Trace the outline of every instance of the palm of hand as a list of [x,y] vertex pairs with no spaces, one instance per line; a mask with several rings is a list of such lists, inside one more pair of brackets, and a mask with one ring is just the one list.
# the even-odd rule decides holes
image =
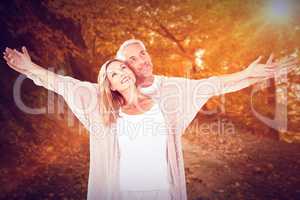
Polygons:
[[13,50],[9,48],[6,48],[4,55],[5,60],[6,60],[8,65],[15,69],[26,69],[31,63],[31,59],[25,47],[23,47],[22,50],[23,51],[22,53],[18,51],[15,49]]
[[273,63],[272,62],[273,56],[271,55],[266,64],[260,64],[258,63],[261,58],[258,59],[249,65],[249,67],[245,70],[247,71],[249,76],[252,77],[260,77],[269,78],[286,74],[294,70],[299,64],[299,59],[296,57],[291,56],[287,56]]
[[271,55],[266,64],[259,64],[259,62],[261,59],[261,57],[260,57],[248,66],[246,70],[250,78],[251,77],[269,77],[274,75],[276,68],[276,64],[272,64],[272,62],[273,56]]

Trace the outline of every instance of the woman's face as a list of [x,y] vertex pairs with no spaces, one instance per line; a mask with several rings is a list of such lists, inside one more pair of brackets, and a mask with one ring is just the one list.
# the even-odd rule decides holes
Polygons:
[[124,91],[133,86],[135,87],[136,78],[135,75],[131,69],[124,63],[117,61],[112,61],[107,68],[107,77],[110,83],[111,88],[113,91],[117,91],[121,92]]

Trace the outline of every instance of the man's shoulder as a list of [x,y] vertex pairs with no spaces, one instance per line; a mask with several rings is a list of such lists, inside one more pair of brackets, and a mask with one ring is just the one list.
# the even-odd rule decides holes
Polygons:
[[182,80],[186,78],[182,77],[178,77],[163,75],[154,75],[155,79],[155,81],[169,81],[178,80]]
[[184,77],[168,76],[162,75],[159,77],[157,78],[159,79],[163,82],[161,83],[177,82],[183,82],[193,80],[188,77]]
[[189,89],[193,90],[196,89],[215,88],[221,88],[221,81],[219,77],[215,76],[211,76],[207,78],[193,79],[192,79],[188,77],[164,77],[162,80],[160,85],[163,90],[171,90],[172,88],[176,89],[180,88],[185,89],[183,90]]
[[203,82],[210,81],[219,80],[219,77],[217,76],[213,76],[201,78],[196,78],[185,76],[160,76],[159,78],[164,80],[167,81],[173,81],[177,82],[175,81],[184,82]]
[[154,78],[158,80],[160,80],[166,78],[166,76],[162,75],[154,75]]

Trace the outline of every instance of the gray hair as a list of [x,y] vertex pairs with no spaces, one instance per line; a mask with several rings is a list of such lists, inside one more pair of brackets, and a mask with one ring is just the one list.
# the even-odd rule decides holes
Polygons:
[[141,40],[133,39],[128,39],[130,40],[126,40],[125,43],[124,41],[118,50],[116,54],[116,57],[114,58],[122,60],[124,60],[125,62],[126,58],[125,60],[124,50],[129,46],[135,44],[139,44],[145,51],[146,49],[146,48],[144,44]]

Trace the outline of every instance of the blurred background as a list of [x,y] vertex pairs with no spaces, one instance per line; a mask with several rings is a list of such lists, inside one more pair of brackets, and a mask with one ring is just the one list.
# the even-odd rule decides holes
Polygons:
[[[79,1],[59,0],[26,1],[18,0],[2,0],[0,4],[0,48],[2,53],[6,47],[19,49],[26,46],[34,62],[57,73],[71,76],[81,80],[95,82],[101,65],[106,60],[113,57],[119,46],[127,39],[134,38],[143,40],[153,60],[155,74],[170,76],[178,76],[198,79],[240,71],[245,68],[260,55],[264,56],[263,63],[272,52],[277,59],[290,54],[299,55],[300,41],[300,1],[296,0],[165,0],[83,0]],[[188,194],[188,199],[297,199],[300,195],[300,71],[299,67],[288,75],[285,81],[271,80],[268,85],[253,93],[258,86],[252,86],[240,91],[211,99],[198,114],[183,136],[183,145]],[[37,86],[29,79],[24,80],[19,91],[24,104],[31,108],[46,108],[46,113],[37,115],[27,114],[18,108],[14,99],[14,92],[19,74],[8,67],[1,58],[0,77],[0,199],[86,199],[89,163],[89,134],[68,109],[61,97]],[[276,114],[276,107],[281,101],[286,103],[287,130],[280,131],[272,128],[264,123],[254,114],[253,109],[260,115],[273,119]]]

